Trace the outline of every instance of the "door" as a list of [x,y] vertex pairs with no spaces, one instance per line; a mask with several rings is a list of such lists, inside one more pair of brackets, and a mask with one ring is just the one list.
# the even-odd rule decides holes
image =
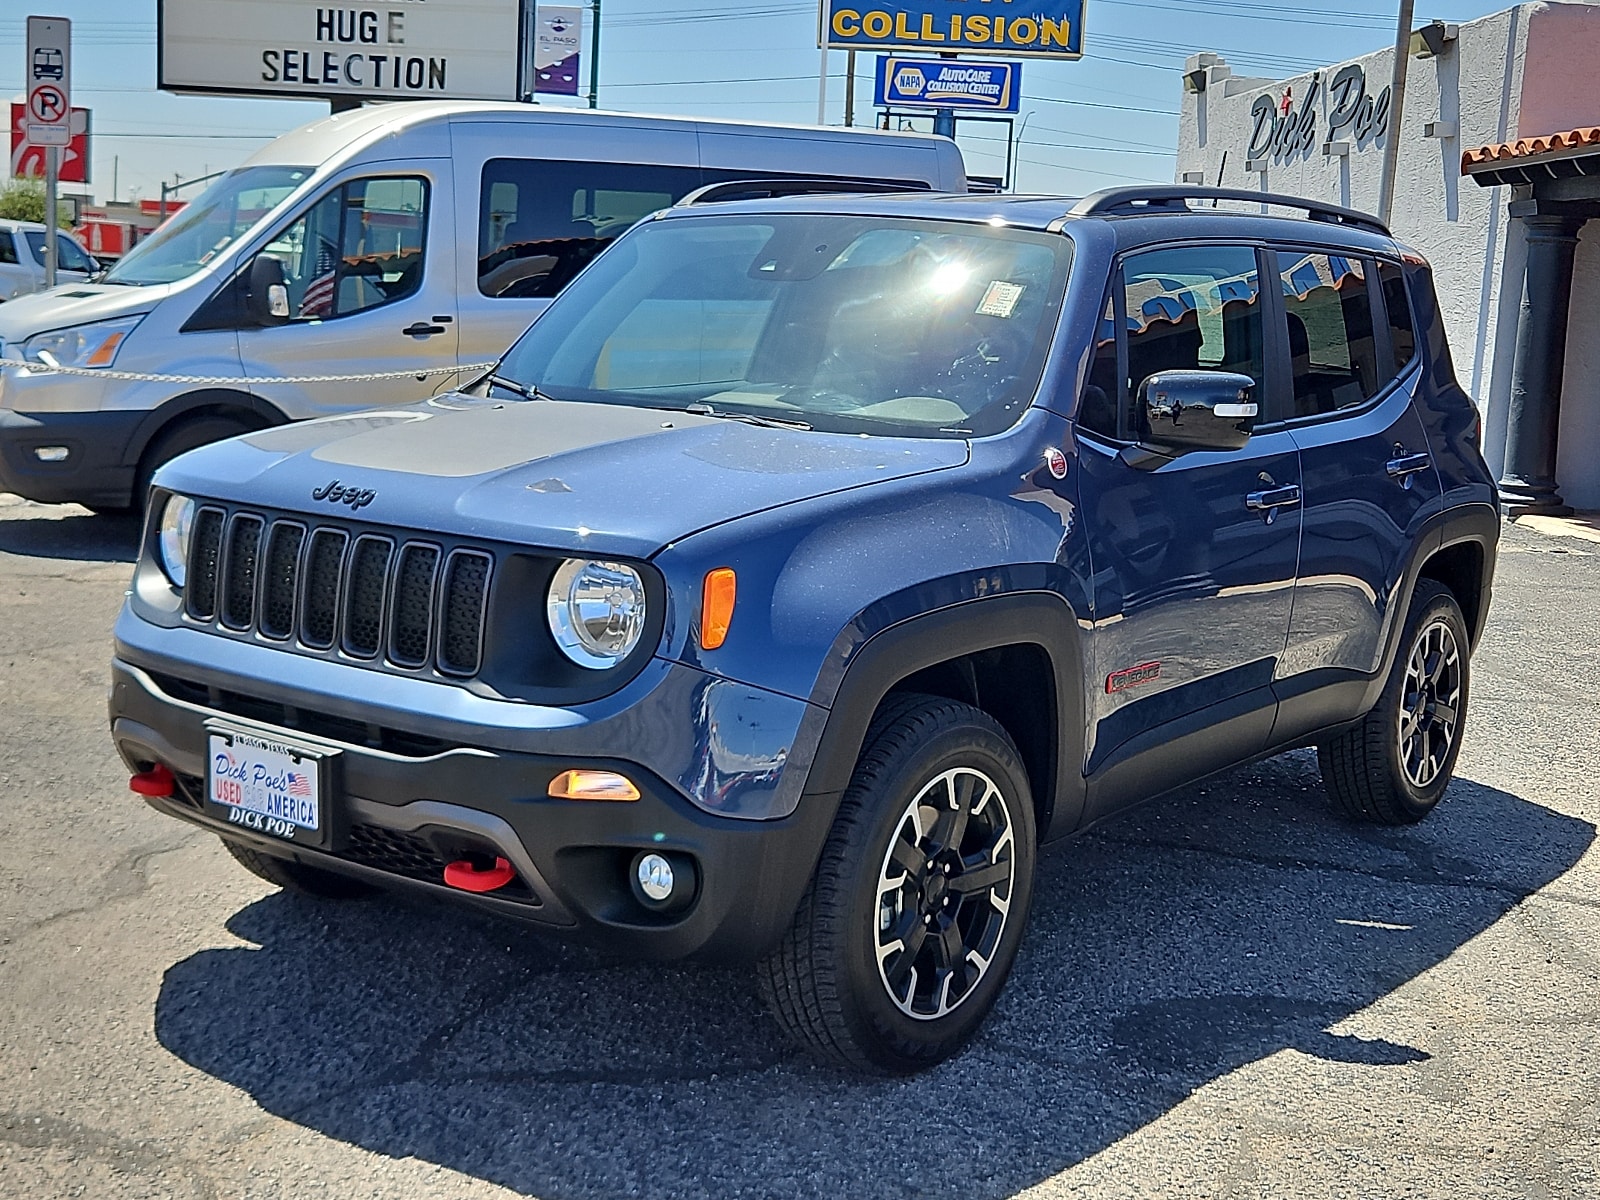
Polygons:
[[281,326],[240,329],[240,352],[250,389],[295,419],[425,399],[451,378],[447,375],[297,384],[274,384],[274,377],[427,371],[456,364],[457,341],[451,208],[448,186],[448,161],[422,161],[396,170],[349,179],[331,188],[276,233],[262,252],[283,260],[289,297],[289,321]]
[[1258,397],[1269,386],[1261,263],[1254,247],[1171,246],[1126,257],[1108,307],[1093,369],[1079,412],[1080,492],[1093,567],[1095,692],[1090,733],[1091,806],[1100,811],[1263,749],[1273,721],[1272,679],[1289,627],[1300,530],[1298,450],[1289,432],[1258,434],[1236,452],[1197,451],[1162,460],[1138,449],[1144,419],[1136,405],[1140,382],[1157,371],[1208,369],[1236,372],[1256,380]]
[[1278,691],[1284,702],[1279,736],[1291,736],[1360,714],[1369,679],[1381,668],[1386,638],[1404,614],[1398,607],[1403,578],[1424,521],[1442,506],[1442,489],[1429,455],[1423,424],[1414,408],[1416,338],[1399,265],[1318,251],[1281,249],[1276,252],[1290,359],[1287,411],[1268,414],[1285,423],[1301,453],[1304,514],[1300,572],[1286,653],[1278,668]]

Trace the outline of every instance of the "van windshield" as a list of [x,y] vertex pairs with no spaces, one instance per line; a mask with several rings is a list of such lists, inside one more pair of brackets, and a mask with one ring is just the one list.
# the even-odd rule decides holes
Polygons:
[[265,217],[312,175],[312,167],[259,166],[239,169],[225,174],[121,259],[104,275],[102,282],[138,286],[170,283],[185,278],[207,265]]
[[1029,404],[1041,376],[1065,286],[1071,244],[1062,236],[979,224],[854,216],[766,214],[676,217],[644,223],[622,237],[567,288],[509,352],[495,374],[526,394],[780,421],[828,431],[926,437],[983,436],[1012,426]]

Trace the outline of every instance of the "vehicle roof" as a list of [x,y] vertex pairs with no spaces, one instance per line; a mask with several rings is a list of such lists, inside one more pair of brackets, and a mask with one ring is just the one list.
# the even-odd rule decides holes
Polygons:
[[[20,231],[43,232],[46,228],[44,223],[5,218],[0,218],[0,228],[4,228],[10,231]],[[63,229],[63,233],[69,232]]]
[[246,159],[246,165],[264,164],[314,166],[382,138],[434,123],[511,122],[574,126],[619,125],[644,126],[689,132],[704,129],[735,133],[803,133],[838,140],[881,144],[884,138],[949,146],[949,140],[922,133],[661,115],[488,101],[409,100],[367,105],[359,109],[321,118],[282,135]]
[[1068,196],[927,193],[926,192],[817,194],[710,203],[703,206],[681,206],[669,211],[672,217],[739,211],[750,212],[829,214],[975,222],[998,220],[1012,227],[1049,232],[1077,222],[1103,222],[1115,225],[1121,245],[1172,237],[1241,237],[1328,242],[1367,250],[1394,252],[1393,239],[1365,229],[1306,218],[1225,208],[1199,208],[1188,211],[1147,211],[1136,214],[1107,213],[1081,217],[1071,215],[1080,198]]

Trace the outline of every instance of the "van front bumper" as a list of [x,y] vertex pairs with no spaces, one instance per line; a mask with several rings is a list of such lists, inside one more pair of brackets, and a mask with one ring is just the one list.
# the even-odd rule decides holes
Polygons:
[[[125,462],[141,422],[149,414],[137,411],[23,413],[0,408],[0,489],[40,503],[77,503],[108,507],[123,507],[131,503],[136,464]],[[40,458],[40,451],[50,452],[48,458]]]
[[[115,658],[109,704],[113,738],[122,758],[135,773],[163,763],[177,778],[172,796],[148,799],[156,809],[268,853],[372,882],[450,897],[631,958],[748,961],[774,946],[792,918],[831,824],[838,797],[806,797],[789,816],[771,820],[735,819],[705,811],[621,744],[615,755],[590,756],[479,745],[409,747],[403,752],[340,741],[329,773],[325,842],[319,847],[302,846],[232,824],[204,803],[208,721],[293,742],[304,733],[241,715],[238,693],[211,690],[206,698],[160,672]],[[654,910],[638,899],[629,879],[640,851],[664,853],[691,882],[693,899],[671,912]],[[642,794],[636,802],[549,799],[547,785],[561,773],[578,767],[626,774]],[[497,892],[471,894],[445,885],[443,866],[462,857],[503,858],[516,870],[515,883]]]

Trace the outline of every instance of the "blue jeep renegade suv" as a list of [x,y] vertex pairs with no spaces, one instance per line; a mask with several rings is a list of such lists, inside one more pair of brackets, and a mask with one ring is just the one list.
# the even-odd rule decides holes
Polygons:
[[[1313,744],[1333,803],[1350,817],[1392,824],[1420,821],[1442,797],[1458,756],[1471,656],[1488,607],[1499,520],[1474,408],[1455,380],[1427,265],[1368,216],[1284,197],[1147,187],[1070,200],[984,196],[792,196],[734,203],[685,203],[635,227],[577,278],[486,378],[424,405],[282,426],[193,451],[157,475],[134,585],[116,629],[111,731],[139,792],[160,810],[215,831],[242,865],[273,883],[328,897],[399,885],[450,896],[628,956],[749,960],[783,1029],[827,1061],[895,1073],[935,1064],[972,1037],[1001,990],[1026,925],[1039,846],[1210,772]],[[1217,199],[1292,208],[1297,215],[1258,215],[1187,203]]]

